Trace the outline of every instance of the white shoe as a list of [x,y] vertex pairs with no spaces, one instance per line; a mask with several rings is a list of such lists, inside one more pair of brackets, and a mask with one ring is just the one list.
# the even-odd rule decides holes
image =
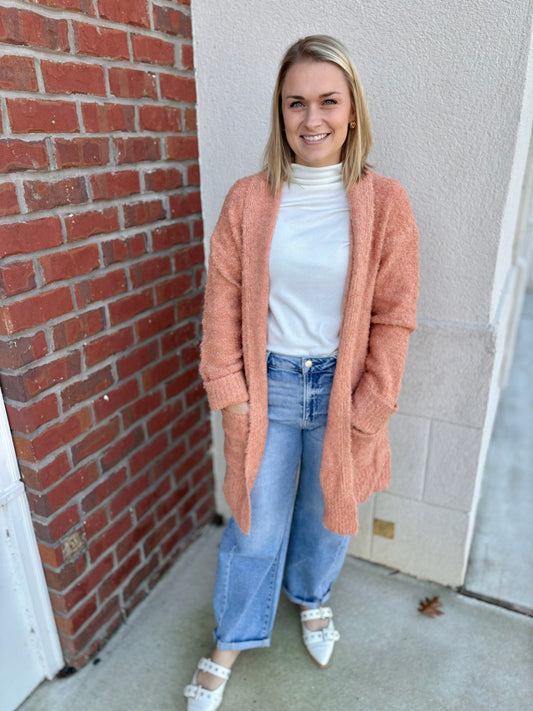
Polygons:
[[[321,608],[301,611],[300,616],[302,627],[303,642],[310,655],[317,664],[322,668],[327,667],[332,655],[335,643],[340,639],[340,633],[335,629],[332,618],[333,614],[331,608],[327,607],[319,607]],[[329,623],[327,627],[317,631],[311,631],[306,627],[305,622],[313,619],[329,619]]]
[[[211,659],[201,658],[199,662],[191,683],[184,688],[184,696],[188,699],[187,706],[187,711],[217,711],[221,706],[225,687],[231,673],[230,669],[214,663]],[[216,689],[212,691],[206,689],[198,684],[197,679],[198,671],[204,671],[212,674],[224,680],[222,684]]]

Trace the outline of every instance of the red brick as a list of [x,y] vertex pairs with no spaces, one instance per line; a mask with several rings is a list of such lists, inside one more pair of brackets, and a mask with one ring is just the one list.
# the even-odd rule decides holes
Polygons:
[[35,287],[35,277],[32,260],[31,261],[19,262],[9,264],[2,268],[0,266],[0,297],[7,297],[30,291]]
[[95,200],[119,198],[140,192],[139,172],[132,170],[126,170],[124,171],[95,175],[91,176],[91,182],[93,194]]
[[[58,571],[45,567],[44,571],[49,589],[62,591],[61,590],[65,589],[75,581],[78,577],[82,575],[86,568],[87,564],[85,557],[81,557],[65,565]],[[34,528],[39,527],[34,522]]]
[[54,345],[56,350],[62,349],[91,336],[102,330],[105,326],[105,315],[103,307],[86,313],[82,313],[75,317],[67,320],[53,327],[53,331]]
[[43,5],[55,8],[66,9],[74,11],[78,11],[91,16],[95,16],[92,0],[31,0],[34,2]]
[[102,210],[86,212],[66,216],[65,221],[67,237],[68,241],[73,241],[89,237],[98,234],[114,232],[120,228],[117,207],[110,207]]
[[190,274],[179,274],[164,282],[156,286],[156,298],[157,304],[167,303],[185,294],[192,287]]
[[111,325],[115,325],[132,318],[136,315],[153,307],[153,298],[151,288],[141,292],[133,294],[109,304],[109,312]]
[[30,211],[45,210],[62,205],[87,203],[88,197],[84,178],[75,177],[54,182],[42,181],[26,181],[24,184],[24,193],[27,206]]
[[142,469],[158,457],[165,449],[167,445],[167,439],[164,433],[150,440],[148,444],[133,454],[130,458],[130,470],[132,477],[139,473]]
[[128,579],[131,574],[141,563],[141,559],[140,552],[137,550],[130,554],[120,566],[103,582],[98,591],[99,600],[104,601],[111,595]]
[[96,539],[90,544],[89,549],[90,557],[92,561],[96,560],[104,553],[115,545],[119,539],[129,531],[132,527],[131,515],[127,511],[120,519],[116,521]]
[[86,575],[76,581],[76,584],[63,594],[51,593],[51,599],[54,610],[64,613],[68,613],[72,609],[92,592],[96,588],[98,584],[113,568],[113,558],[110,554],[108,557],[103,559],[97,566],[93,566]]
[[73,305],[69,287],[62,287],[5,305],[1,307],[0,322],[0,335],[9,335],[48,321],[71,311]]
[[150,26],[149,16],[148,11],[147,0],[98,0],[98,8],[100,17],[122,23],[146,27]]
[[202,442],[204,442],[205,446],[207,447],[210,441],[211,431],[211,424],[209,420],[199,424],[199,425],[188,433],[189,448],[194,448]]
[[159,80],[162,97],[175,101],[194,103],[196,102],[196,88],[195,79],[188,77],[179,76],[172,74],[160,74]]
[[60,245],[62,241],[61,223],[58,217],[48,217],[25,222],[14,223],[0,226],[0,258],[17,254],[28,254]]
[[84,64],[76,62],[55,62],[41,61],[41,68],[46,92],[52,93],[67,93],[86,94],[102,96],[106,96],[105,78],[104,69],[100,66],[92,64]]
[[[55,567],[56,568],[61,566],[64,561],[62,551],[60,546],[53,547],[42,543],[38,543],[39,555],[42,562],[45,566]],[[54,593],[50,591],[50,597],[53,598]]]
[[194,58],[193,49],[192,45],[187,44],[183,44],[181,50],[182,48],[181,56],[181,60],[183,68],[192,70],[194,67]]
[[85,355],[85,360],[87,367],[90,367],[114,354],[122,352],[134,343],[132,328],[126,328],[117,332],[106,335],[87,344],[84,349]]
[[56,357],[55,360],[39,365],[20,376],[26,396],[26,401],[46,390],[79,374],[81,370],[81,365],[79,352],[69,352],[66,356],[60,357]]
[[140,347],[118,361],[117,364],[118,371],[120,378],[126,378],[142,369],[146,365],[157,359],[159,354],[157,343],[151,343],[151,344]]
[[182,176],[180,171],[176,168],[172,168],[170,169],[156,169],[145,173],[145,182],[146,190],[151,191],[163,191],[170,190],[181,187],[182,183]]
[[[160,456],[151,468],[150,473],[153,481],[157,481],[163,477],[168,478],[170,472],[184,456],[186,452],[186,447],[184,441],[181,441],[176,444],[161,457]],[[171,439],[171,443],[175,440]]]
[[166,212],[161,200],[147,201],[124,205],[124,215],[125,227],[130,227],[154,222],[158,220],[162,220],[166,218]]
[[149,435],[152,436],[161,430],[169,426],[181,413],[183,409],[183,404],[178,400],[175,401],[167,405],[156,413],[153,417],[150,418],[147,424],[147,430]]
[[133,287],[136,288],[152,282],[170,274],[172,270],[171,262],[169,257],[156,257],[151,259],[136,263],[131,267],[130,271]]
[[175,529],[175,520],[172,518],[167,518],[163,523],[158,525],[152,535],[145,539],[143,548],[145,556],[149,556],[151,553],[161,542],[167,536]]
[[140,107],[140,129],[144,130],[160,132],[178,132],[182,130],[181,109],[172,107],[145,105]]
[[73,22],[78,54],[129,60],[129,53],[127,37],[127,32],[98,25],[93,25],[84,23]]
[[191,20],[190,16],[186,15],[180,11],[169,8],[155,5],[153,10],[154,24],[154,29],[169,34],[188,38],[192,37]]
[[91,428],[92,424],[92,420],[89,408],[84,408],[64,420],[46,428],[43,433],[36,437],[31,443],[31,449],[36,461],[40,461],[53,452],[62,447],[68,444],[73,440]]
[[167,144],[167,155],[169,160],[175,160],[198,159],[198,146],[196,136],[170,136],[166,138]]
[[177,303],[178,317],[178,321],[184,320],[193,316],[197,316],[201,313],[203,305],[203,292],[186,299],[182,299]]
[[58,20],[35,13],[11,8],[0,8],[0,41],[34,47],[41,47],[54,50],[68,51],[68,29],[66,20],[62,19]]
[[126,277],[123,269],[108,273],[104,276],[87,281],[80,284],[76,284],[76,297],[77,301],[80,306],[86,306],[90,303],[108,299],[119,294],[127,291],[127,286]]
[[201,200],[199,191],[182,195],[170,195],[169,202],[171,211],[171,215],[173,218],[182,217],[187,215],[201,212]]
[[34,520],[34,526],[39,537],[45,541],[50,542],[56,542],[72,528],[80,523],[79,515],[76,504],[56,514],[52,519],[48,519],[46,523],[41,524]]
[[164,355],[177,350],[185,343],[189,342],[196,337],[194,323],[188,322],[176,329],[162,336],[161,341],[162,354]]
[[65,251],[47,255],[40,257],[38,261],[41,267],[45,284],[57,281],[68,280],[87,273],[99,268],[99,258],[98,245],[92,244]]
[[128,433],[125,437],[115,442],[112,447],[108,448],[103,456],[100,460],[102,471],[105,472],[114,467],[136,449],[144,442],[144,434],[140,427]]
[[44,141],[34,142],[7,139],[0,141],[0,172],[6,172],[28,170],[35,170],[47,168],[49,164],[47,151]]
[[58,169],[102,165],[109,163],[109,141],[105,138],[80,138],[71,140],[61,139],[55,139],[55,152]]
[[139,420],[155,410],[161,405],[162,401],[161,393],[155,392],[157,393],[151,393],[138,400],[128,407],[123,409],[122,414],[124,425],[125,427],[129,427]]
[[170,306],[147,316],[146,318],[145,318],[138,321],[135,326],[137,338],[139,340],[145,340],[159,334],[163,331],[167,329],[175,323],[174,307]]
[[134,58],[136,61],[143,62],[153,63],[161,65],[173,66],[175,62],[175,57],[174,44],[157,38],[134,34],[132,37],[132,42]]
[[118,104],[96,104],[82,103],[82,112],[83,122],[87,132],[108,133],[116,131],[135,131],[135,109],[133,106]]
[[103,449],[115,439],[119,433],[119,426],[118,417],[98,428],[93,428],[89,434],[84,437],[82,441],[71,446],[71,450],[73,462],[77,464],[85,458]]
[[140,98],[145,97],[157,99],[156,78],[145,71],[124,68],[113,67],[109,69],[109,79],[111,94],[124,98]]
[[102,243],[102,247],[104,262],[106,266],[117,262],[124,261],[141,256],[146,253],[145,235],[141,233],[132,237],[112,240]]
[[96,594],[88,600],[78,607],[76,611],[72,612],[68,618],[66,618],[58,614],[55,615],[55,619],[58,630],[60,634],[73,635],[90,619],[97,609]]
[[98,469],[96,461],[71,473],[63,480],[45,493],[38,496],[32,495],[31,500],[31,505],[32,511],[38,515],[45,517],[50,516],[68,503],[73,501],[78,494],[82,492],[91,485],[99,478]]
[[187,168],[187,185],[192,186],[192,185],[196,186],[200,185],[200,167],[196,164],[194,165],[189,165]]
[[64,388],[61,394],[63,409],[65,412],[81,402],[88,400],[92,401],[97,394],[110,387],[113,383],[113,377],[110,366],[93,373],[84,380],[77,380],[72,384]]
[[[122,594],[126,605],[126,609],[132,609],[142,600],[146,593],[143,591],[138,591],[138,589],[145,580],[157,569],[159,564],[157,555],[154,555],[135,573],[124,588]],[[131,599],[135,594],[136,592],[140,597],[139,601],[135,598]]]
[[[202,382],[198,381],[197,384],[187,390],[185,394],[185,401],[188,408],[192,407],[201,401],[205,400],[205,390]],[[171,384],[170,383],[167,389],[168,394],[167,397],[172,397],[174,394],[171,388]]]
[[123,619],[123,615],[118,596],[106,602],[83,628],[72,637],[60,632],[60,639],[65,660],[76,669],[81,668],[96,652],[101,646],[106,638],[108,638],[121,623]]
[[29,364],[45,356],[48,352],[48,347],[45,334],[42,332],[27,337],[11,338],[7,341],[0,341],[0,369],[17,369]]
[[37,91],[38,88],[33,58],[8,55],[4,55],[0,60],[0,89],[12,91]]
[[33,432],[42,425],[60,416],[59,412],[56,394],[50,394],[39,401],[28,405],[21,409],[16,408],[6,403],[6,408],[11,429],[18,432],[29,434]]
[[5,216],[19,213],[20,211],[14,183],[4,183],[0,185],[0,216]]
[[14,133],[30,133],[34,132],[55,133],[68,133],[77,132],[79,128],[76,106],[73,102],[8,98],[6,101],[11,128]]
[[[81,508],[82,512],[86,513],[93,510],[108,500],[112,493],[120,488],[126,479],[126,470],[123,468],[108,476],[103,477],[101,481],[85,495],[81,502]],[[90,537],[87,532],[88,539]]]
[[196,108],[186,107],[185,110],[185,131],[191,131],[197,132],[197,117]]
[[141,161],[157,161],[161,158],[160,144],[158,139],[150,137],[137,136],[125,139],[121,138],[115,139],[115,147],[117,154],[118,162],[119,166],[128,163],[137,163]]
[[152,487],[147,491],[144,494],[135,507],[136,516],[139,521],[143,519],[151,522],[150,528],[142,537],[144,538],[147,532],[153,530],[154,523],[153,518],[153,514],[146,516],[146,514],[149,510],[154,508],[158,501],[170,491],[171,482],[170,481],[170,477],[166,477],[159,482],[156,488]]
[[[180,395],[198,380],[199,376],[197,366],[196,366],[179,373],[177,377],[167,382],[165,386],[165,395],[167,399],[169,399]],[[191,406],[194,403],[190,403]]]
[[194,266],[199,265],[204,266],[204,254],[203,243],[189,246],[177,250],[174,257],[175,271],[179,273],[179,272],[187,270]]
[[154,251],[166,250],[177,244],[182,244],[190,241],[190,232],[189,227],[186,223],[179,222],[159,228],[152,232],[153,246]]
[[66,453],[62,452],[49,465],[41,465],[35,470],[25,466],[21,466],[21,472],[25,485],[29,488],[38,491],[44,491],[61,480],[71,469]]
[[177,355],[173,354],[169,358],[161,360],[149,368],[145,369],[142,374],[142,379],[143,387],[146,392],[172,376],[179,372],[179,359]]
[[109,508],[112,518],[115,518],[124,511],[140,496],[149,488],[150,484],[149,474],[145,473],[127,485],[122,487],[118,493],[109,501]]

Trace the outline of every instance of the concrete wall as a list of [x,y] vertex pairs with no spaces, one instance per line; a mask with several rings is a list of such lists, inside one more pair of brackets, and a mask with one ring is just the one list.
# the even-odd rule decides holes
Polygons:
[[[323,2],[238,0],[228,5],[211,0],[193,3],[193,31],[197,72],[199,139],[205,233],[211,233],[227,189],[238,176],[257,171],[267,133],[271,92],[279,60],[286,46],[303,35],[322,31],[341,38],[350,49],[366,86],[373,121],[375,144],[370,160],[378,171],[400,179],[410,195],[421,233],[421,289],[419,303],[419,329],[413,337],[400,402],[400,413],[392,420],[393,476],[391,488],[361,506],[361,531],[352,543],[351,553],[445,584],[460,585],[465,570],[483,466],[499,394],[499,370],[506,347],[510,317],[519,294],[513,246],[533,113],[533,85],[530,53],[532,0],[519,3],[479,1],[467,3],[392,0],[387,3],[367,3],[357,0],[330,2],[325,16]],[[394,523],[394,539],[374,534],[375,518]],[[215,426],[216,464],[219,487],[223,472],[220,432]]]

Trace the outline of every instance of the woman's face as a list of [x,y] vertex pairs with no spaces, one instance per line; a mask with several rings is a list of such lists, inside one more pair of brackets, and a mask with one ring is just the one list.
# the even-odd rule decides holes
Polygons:
[[281,89],[281,104],[286,138],[295,156],[295,162],[306,166],[319,167],[335,164],[341,162],[341,150],[346,138],[350,123],[354,118],[348,85],[342,70],[335,64],[324,61],[305,61],[293,64],[287,73]]

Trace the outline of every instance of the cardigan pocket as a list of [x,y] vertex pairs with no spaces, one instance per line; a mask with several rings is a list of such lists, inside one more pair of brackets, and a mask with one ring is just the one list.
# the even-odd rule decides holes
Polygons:
[[240,489],[244,483],[245,456],[248,438],[249,426],[249,414],[238,414],[222,410],[222,424],[224,432],[224,452],[226,464],[226,471],[224,483],[224,490],[233,488],[237,482]]
[[365,433],[352,426],[351,431],[351,442],[352,468],[354,479],[354,493],[359,504],[375,491],[388,486],[390,475],[390,449],[388,437],[388,424],[386,424],[373,434]]

